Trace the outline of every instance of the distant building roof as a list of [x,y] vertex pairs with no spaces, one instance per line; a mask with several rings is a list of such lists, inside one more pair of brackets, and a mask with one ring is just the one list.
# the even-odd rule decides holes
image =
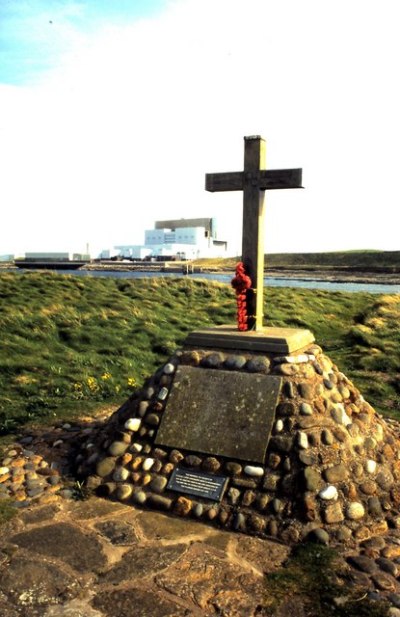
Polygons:
[[211,218],[194,218],[192,219],[180,219],[157,221],[155,223],[155,229],[172,229],[192,227],[202,227],[212,235],[214,235],[216,224],[215,219]]

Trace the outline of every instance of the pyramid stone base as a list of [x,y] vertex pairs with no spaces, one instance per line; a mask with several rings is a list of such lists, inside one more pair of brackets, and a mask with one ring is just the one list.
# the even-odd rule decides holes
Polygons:
[[183,349],[176,352],[110,419],[106,426],[84,446],[78,458],[79,472],[99,495],[145,507],[164,510],[177,516],[194,518],[222,527],[260,536],[272,536],[288,543],[299,542],[311,534],[326,542],[351,543],[385,532],[390,521],[397,525],[400,500],[400,445],[397,435],[363,398],[355,387],[313,341],[311,333],[305,334],[305,345],[287,355],[271,350],[250,349],[247,339],[255,337],[251,332],[242,344],[236,335],[236,347],[226,347],[218,337],[222,329],[217,328],[215,346],[195,343],[198,333],[189,336]]

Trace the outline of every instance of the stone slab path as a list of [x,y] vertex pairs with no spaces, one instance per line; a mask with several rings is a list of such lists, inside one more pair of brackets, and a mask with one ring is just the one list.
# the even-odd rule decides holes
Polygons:
[[[79,501],[80,486],[74,483],[69,464],[80,441],[97,428],[97,423],[86,422],[76,426],[66,425],[34,432],[7,447],[0,457],[0,498],[11,499],[19,511],[14,518],[0,526],[0,617],[179,617],[183,616],[268,617],[305,617],[307,613],[298,599],[289,597],[273,613],[267,594],[265,575],[284,566],[292,550],[280,542],[225,531],[197,522],[93,497]],[[346,596],[350,588],[359,588],[359,595],[390,601],[390,617],[400,617],[400,530],[392,527],[384,536],[368,539],[342,553],[336,574]]]

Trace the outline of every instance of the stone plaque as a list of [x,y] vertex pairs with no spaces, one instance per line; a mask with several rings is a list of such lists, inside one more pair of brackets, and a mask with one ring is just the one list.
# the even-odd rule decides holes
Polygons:
[[277,376],[208,369],[180,365],[177,370],[155,440],[155,444],[181,449],[243,460],[251,462],[263,463],[274,419],[282,378]]
[[218,476],[184,468],[176,468],[173,472],[167,486],[168,489],[187,494],[198,496],[215,501],[220,501],[223,495],[228,480],[228,476]]

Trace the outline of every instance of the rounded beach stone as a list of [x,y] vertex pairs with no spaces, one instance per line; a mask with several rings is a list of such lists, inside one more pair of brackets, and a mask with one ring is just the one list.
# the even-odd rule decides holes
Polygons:
[[302,402],[300,406],[300,413],[303,415],[309,416],[313,415],[313,407],[308,403]]
[[133,432],[138,431],[141,425],[141,419],[139,418],[130,418],[125,422],[124,427],[125,429],[133,431]]
[[174,373],[175,372],[175,368],[174,364],[170,363],[168,363],[164,366],[163,371],[166,375],[170,375]]
[[316,528],[311,531],[308,536],[309,539],[314,542],[326,545],[328,545],[330,539],[329,535],[324,529],[320,528]]
[[283,510],[285,505],[283,501],[277,498],[274,498],[272,501],[272,506],[273,510],[276,514],[280,514]]
[[193,511],[194,515],[199,518],[203,515],[204,509],[204,507],[202,503],[198,503],[194,506]]
[[171,463],[176,464],[180,462],[184,457],[184,455],[180,452],[177,450],[175,449],[170,452],[169,459]]
[[98,486],[96,490],[96,493],[98,496],[105,497],[112,495],[116,489],[117,484],[116,486],[115,482],[108,482]]
[[263,476],[264,472],[264,468],[262,467],[254,466],[250,465],[246,465],[244,468],[244,473],[247,475],[255,477],[259,477]]
[[142,505],[146,502],[147,498],[147,496],[145,492],[141,490],[135,490],[132,496],[132,500],[136,503],[140,505]]
[[283,374],[281,375],[288,376],[293,376],[299,373],[299,369],[298,365],[294,364],[285,363],[283,364],[278,364],[278,365],[274,367],[274,373]]
[[151,413],[146,416],[145,421],[149,426],[158,426],[160,422],[160,418],[157,414],[153,413]]
[[244,514],[240,512],[238,513],[237,513],[235,517],[233,526],[235,530],[244,530],[245,528],[246,519]]
[[295,387],[292,381],[286,381],[283,386],[283,391],[284,393],[287,397],[292,399],[295,398]]
[[219,470],[221,466],[220,462],[214,457],[208,457],[203,461],[202,466],[202,467],[205,471],[214,472],[215,472]]
[[342,463],[334,466],[324,470],[324,477],[328,483],[334,483],[346,480],[348,476],[348,470],[345,464]]
[[307,449],[309,446],[308,438],[307,434],[302,431],[299,431],[297,435],[297,443],[299,447],[303,449]]
[[119,456],[123,454],[124,454],[128,447],[128,444],[123,442],[117,441],[115,441],[109,446],[108,451],[111,456]]
[[257,508],[261,511],[265,510],[270,500],[270,498],[267,494],[263,493],[262,493],[257,496],[256,503]]
[[248,522],[251,529],[256,532],[261,532],[265,529],[266,523],[266,521],[261,517],[254,514],[253,514],[248,518]]
[[247,361],[246,357],[239,355],[229,355],[226,359],[224,365],[227,368],[231,370],[239,370],[243,368]]
[[274,428],[274,432],[277,433],[279,433],[283,431],[284,427],[284,423],[282,419],[278,419],[275,424]]
[[115,469],[115,470],[112,477],[115,482],[123,482],[128,479],[129,475],[130,472],[126,469],[122,467]]
[[341,506],[339,502],[330,503],[326,508],[324,512],[324,519],[326,523],[330,524],[339,523],[343,521],[344,517]]
[[151,481],[149,486],[151,490],[155,492],[156,493],[160,493],[164,490],[166,486],[168,481],[166,477],[162,476],[155,476]]
[[177,515],[182,516],[187,516],[190,512],[192,508],[192,501],[186,497],[180,496],[176,501],[174,505],[174,511]]
[[270,362],[268,358],[264,357],[253,357],[247,361],[245,369],[250,372],[255,373],[265,373],[269,372]]
[[133,486],[129,484],[120,484],[117,489],[116,494],[117,499],[124,500],[128,499],[132,494],[133,490]]
[[362,503],[353,501],[349,503],[346,508],[346,517],[351,520],[358,520],[362,518],[365,514],[365,509]]
[[306,467],[303,471],[304,482],[306,490],[311,491],[316,491],[320,490],[323,483],[320,472],[318,470],[311,467]]
[[139,443],[136,442],[132,444],[131,449],[134,452],[140,453],[143,449],[143,445]]
[[371,480],[367,480],[363,482],[362,482],[359,487],[362,493],[369,495],[373,495],[376,494],[377,490],[377,486],[375,482]]
[[295,414],[296,410],[296,405],[292,402],[291,401],[287,401],[278,405],[277,410],[277,415],[283,417],[289,416],[293,416]]
[[216,507],[212,507],[208,510],[207,511],[207,517],[210,521],[214,520],[217,516],[218,514],[218,508]]
[[146,400],[144,400],[139,403],[138,412],[140,417],[143,417],[146,413],[149,406],[149,402]]
[[223,363],[224,363],[225,357],[222,353],[217,352],[214,352],[207,354],[203,359],[201,363],[204,366],[210,368],[220,368]]
[[154,458],[149,458],[151,457],[147,458],[143,461],[142,468],[144,471],[148,471],[153,467],[155,460]]
[[313,400],[314,396],[314,385],[306,382],[301,382],[298,386],[299,393],[301,397],[309,401]]
[[172,504],[172,499],[166,497],[161,495],[151,493],[151,494],[148,495],[148,502],[155,507],[164,510],[168,510],[171,508]]
[[239,489],[231,487],[228,492],[228,497],[229,501],[232,505],[236,505],[237,504],[240,497],[240,490],[237,490]]
[[242,466],[238,463],[231,461],[230,461],[225,464],[225,468],[228,473],[232,476],[237,476],[241,474],[242,470]]
[[335,486],[331,485],[329,485],[321,490],[318,494],[318,496],[322,499],[326,501],[332,501],[337,499],[338,497],[338,492]]
[[242,505],[246,507],[250,506],[255,500],[256,498],[256,494],[254,491],[250,490],[246,490],[244,494],[243,495],[242,501]]
[[202,461],[203,460],[199,457],[195,455],[187,455],[184,461],[187,466],[192,467],[197,467],[201,465]]
[[113,457],[106,457],[97,463],[96,468],[96,475],[100,476],[101,478],[105,477],[109,475],[114,471],[116,463],[116,459]]

